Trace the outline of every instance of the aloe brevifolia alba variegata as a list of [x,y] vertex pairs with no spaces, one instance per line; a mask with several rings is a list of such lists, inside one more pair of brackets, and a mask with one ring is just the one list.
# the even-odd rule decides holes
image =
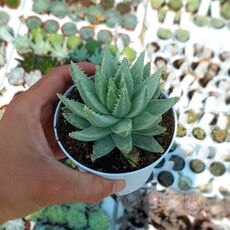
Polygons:
[[74,139],[81,141],[94,141],[92,159],[93,161],[104,156],[110,152],[116,147],[126,158],[131,165],[135,166],[138,161],[138,153],[132,149],[135,146],[146,151],[159,153],[164,151],[160,144],[156,140],[154,136],[162,134],[167,130],[159,124],[162,120],[162,115],[170,109],[178,100],[178,98],[158,99],[161,93],[160,78],[164,73],[164,69],[160,68],[153,74],[149,73],[151,68],[150,63],[144,65],[144,52],[140,55],[135,63],[130,67],[126,58],[119,62],[112,56],[108,50],[105,50],[103,58],[102,65],[96,67],[95,81],[90,80],[75,64],[71,63],[71,76],[84,103],[72,100],[62,95],[58,95],[61,101],[64,105],[63,110],[63,116],[69,123],[77,128],[77,131],[70,133],[69,136]]

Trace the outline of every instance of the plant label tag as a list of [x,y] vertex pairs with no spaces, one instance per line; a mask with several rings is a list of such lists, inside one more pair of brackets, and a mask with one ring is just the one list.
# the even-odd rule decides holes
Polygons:
[[184,12],[181,14],[180,27],[183,29],[188,29],[190,26],[190,14],[186,12]]
[[220,18],[220,1],[213,1],[211,4],[211,16],[214,18]]
[[203,16],[207,15],[211,1],[212,0],[204,0],[206,1],[201,1],[201,3],[198,11],[198,15],[203,15]]
[[171,29],[174,23],[175,15],[175,13],[170,11],[168,12],[167,12],[163,25],[163,27]]

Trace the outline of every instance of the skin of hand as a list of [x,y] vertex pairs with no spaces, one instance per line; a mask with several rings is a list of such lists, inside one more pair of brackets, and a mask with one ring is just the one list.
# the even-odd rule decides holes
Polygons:
[[[90,174],[73,170],[58,161],[57,158],[61,158],[62,154],[56,143],[53,130],[53,121],[54,111],[58,102],[57,93],[63,93],[72,83],[69,71],[69,66],[65,65],[57,68],[45,76],[28,90],[15,97],[8,106],[0,122],[0,199],[0,223],[13,219],[25,216],[51,204],[58,204],[70,202],[97,202],[107,196],[121,191],[125,185],[125,181],[117,181],[109,180]],[[93,75],[95,71],[95,65],[86,62],[82,62],[77,65],[89,75]]]

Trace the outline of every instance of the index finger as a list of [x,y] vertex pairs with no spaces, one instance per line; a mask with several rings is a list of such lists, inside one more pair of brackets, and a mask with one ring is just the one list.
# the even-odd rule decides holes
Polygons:
[[[56,100],[57,98],[56,94],[58,93],[62,93],[66,88],[72,84],[72,81],[70,73],[70,65],[65,65],[63,66],[58,67],[46,75],[27,91],[28,94],[34,99],[35,99],[37,103],[38,101],[43,103],[48,101],[52,103],[52,102]],[[76,64],[89,76],[94,74],[95,72],[95,65],[91,63],[87,62],[81,62]]]

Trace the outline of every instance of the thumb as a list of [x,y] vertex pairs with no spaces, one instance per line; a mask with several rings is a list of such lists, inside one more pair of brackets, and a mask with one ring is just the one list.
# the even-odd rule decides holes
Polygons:
[[81,202],[85,202],[92,203],[97,202],[106,197],[113,194],[121,191],[125,186],[125,182],[105,179],[101,177],[88,173],[80,172],[69,168],[63,164],[55,160],[51,160],[52,162],[48,167],[48,173],[46,170],[46,178],[43,184],[42,188],[40,188],[41,192],[41,198],[43,205],[52,204],[62,203]]

